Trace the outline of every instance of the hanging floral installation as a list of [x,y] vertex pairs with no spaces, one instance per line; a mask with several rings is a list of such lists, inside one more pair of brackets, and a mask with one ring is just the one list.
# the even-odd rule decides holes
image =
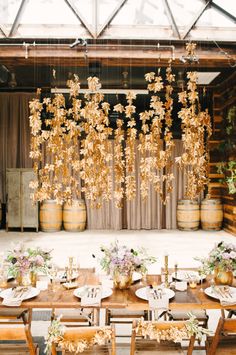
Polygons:
[[[174,177],[170,169],[173,163],[171,157],[174,144],[172,138],[171,125],[172,127],[172,119],[171,114],[173,107],[173,100],[171,97],[173,90],[172,83],[175,79],[175,77],[172,73],[171,64],[171,60],[166,70],[166,86],[163,82],[158,69],[157,76],[155,72],[146,73],[145,78],[148,83],[149,81],[148,87],[149,91],[155,93],[151,97],[150,106],[150,110],[140,113],[140,120],[142,121],[141,132],[139,135],[139,144],[138,148],[141,155],[140,168],[141,188],[141,195],[143,199],[147,199],[150,184],[153,184],[155,191],[159,193],[162,201],[165,204],[172,189],[172,181]],[[161,100],[157,93],[164,89],[165,85],[165,103]],[[162,139],[162,132],[163,134],[163,142]],[[166,194],[164,191],[165,187]]]
[[[99,79],[95,77],[88,77],[88,92],[81,98],[79,77],[75,75],[67,81],[70,93],[69,104],[62,94],[56,93],[54,97],[39,99],[40,90],[37,91],[37,97],[30,102],[31,151],[30,156],[33,160],[37,179],[29,184],[34,191],[32,197],[34,201],[42,201],[48,199],[54,199],[61,204],[81,198],[81,192],[90,203],[91,207],[99,208],[104,201],[114,200],[116,207],[121,208],[124,200],[130,201],[134,199],[137,193],[137,185],[136,178],[139,171],[140,177],[140,191],[142,199],[147,199],[151,185],[159,195],[162,202],[166,203],[172,191],[174,176],[172,172],[174,143],[172,134],[173,86],[176,77],[172,72],[170,59],[163,81],[159,68],[158,73],[150,72],[145,75],[148,90],[151,94],[149,108],[139,114],[141,130],[137,128],[137,115],[134,103],[136,96],[131,90],[126,96],[126,106],[118,102],[112,109],[118,113],[115,130],[110,127],[109,114],[111,110],[109,103],[104,100]],[[197,72],[187,72],[187,89],[178,94],[179,101],[183,106],[178,114],[182,121],[182,136],[184,153],[175,159],[178,166],[186,171],[187,180],[186,191],[186,197],[192,199],[196,198],[208,182],[207,173],[208,156],[206,134],[208,139],[211,134],[211,120],[207,110],[201,111],[197,87]],[[140,155],[140,163],[137,167],[137,148]]]
[[[188,80],[187,85],[187,90],[179,93],[179,101],[183,106],[178,115],[182,121],[182,137],[184,152],[181,156],[176,158],[176,162],[180,167],[185,169],[187,178],[186,189],[185,194],[187,198],[194,199],[203,191],[208,182],[207,172],[209,159],[209,155],[207,149],[207,141],[212,133],[211,124],[211,119],[207,109],[205,111],[201,111],[197,89],[197,72],[188,72],[187,75]],[[207,139],[205,139],[205,131],[207,134]]]
[[[103,102],[104,97],[105,96],[98,92],[89,94],[85,94],[86,101],[84,106],[81,110],[81,115],[84,119],[82,126],[85,133],[85,137],[81,142],[81,148],[80,152],[82,156],[81,161],[81,173],[80,175],[84,183],[82,190],[85,194],[86,198],[91,201],[91,207],[100,207],[103,199],[107,201],[111,199],[112,186],[111,171],[110,163],[112,159],[111,148],[111,142],[108,137],[112,134],[112,130],[109,126],[109,114],[110,106],[108,102]],[[91,92],[96,91],[99,84],[99,79],[95,77],[88,79],[88,87]]]
[[[117,208],[122,208],[123,204],[124,193],[125,171],[125,163],[123,146],[125,137],[124,136],[123,120],[120,116],[116,121],[116,125],[117,127],[114,132],[114,165],[115,185],[114,194],[115,204]],[[114,106],[114,111],[120,113],[118,114],[122,114],[124,110],[124,107],[120,104],[116,104],[118,105]]]

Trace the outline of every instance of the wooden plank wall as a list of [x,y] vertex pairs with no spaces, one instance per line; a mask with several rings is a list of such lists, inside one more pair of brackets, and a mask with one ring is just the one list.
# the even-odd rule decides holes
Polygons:
[[[212,198],[221,198],[224,210],[224,215],[223,228],[228,232],[236,236],[236,195],[229,194],[227,186],[219,182],[219,180],[224,177],[217,173],[217,163],[230,160],[236,160],[236,150],[232,151],[225,151],[221,152],[218,150],[219,144],[225,140],[224,128],[226,123],[226,117],[229,107],[236,105],[236,95],[235,74],[232,78],[214,90],[213,95],[213,134],[209,143],[210,153],[209,174],[210,182],[208,190]],[[234,132],[235,136],[236,132]]]

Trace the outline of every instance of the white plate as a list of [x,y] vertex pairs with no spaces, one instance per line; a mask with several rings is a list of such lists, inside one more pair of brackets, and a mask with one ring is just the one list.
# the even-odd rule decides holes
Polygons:
[[[189,270],[188,271],[184,270],[178,270],[176,275],[174,271],[172,274],[173,279],[175,279],[181,281],[185,281],[189,282],[191,279],[192,278],[196,278],[200,281],[201,278],[198,272],[197,271],[193,271]],[[204,274],[202,277],[202,279],[203,281],[206,277]]]
[[[205,294],[215,299],[220,299],[220,295],[214,291],[214,288],[210,287],[209,287],[204,290]],[[229,291],[233,297],[236,297],[236,288],[234,287],[229,287]],[[221,286],[217,286],[215,287],[222,288],[226,286],[219,285]]]
[[[148,287],[145,287],[138,289],[135,293],[137,297],[142,298],[140,299],[148,300],[148,296],[147,293]],[[174,297],[175,296],[175,292],[172,290],[167,288],[163,288],[163,295],[165,295],[170,299]]]
[[132,279],[132,281],[133,283],[138,281],[142,279],[142,274],[137,272],[133,272]]
[[[30,288],[29,292],[26,293],[22,299],[22,300],[26,300],[37,296],[40,292],[40,290],[34,287],[30,287]],[[0,297],[3,298],[12,298],[14,294],[13,293],[12,288],[8,288],[0,292]]]
[[[86,285],[88,286],[83,286],[74,290],[74,296],[76,296],[76,297],[80,298],[82,297],[84,292],[86,292],[86,289],[89,287],[94,287],[94,285]],[[112,291],[113,292],[111,288],[104,287],[102,288],[102,292],[101,299],[106,298],[112,295]]]

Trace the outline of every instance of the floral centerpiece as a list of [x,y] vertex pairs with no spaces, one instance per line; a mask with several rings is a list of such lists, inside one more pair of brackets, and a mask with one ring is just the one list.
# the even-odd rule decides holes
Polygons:
[[[32,248],[26,248],[21,244],[13,246],[12,250],[8,251],[6,258],[6,260],[9,266],[8,273],[11,277],[17,278],[19,283],[24,283],[23,278],[31,273],[31,279],[35,275],[40,271],[44,273],[48,273],[49,262],[51,259],[50,251],[44,250],[40,247]],[[31,280],[33,284],[37,280]]]
[[132,275],[134,271],[144,274],[147,272],[147,266],[155,262],[156,262],[156,257],[148,256],[146,251],[143,247],[136,250],[128,247],[124,245],[119,245],[117,240],[108,247],[101,246],[101,251],[105,254],[100,260],[100,264],[103,270],[108,274],[113,276],[114,286],[121,289],[128,288],[132,281]]
[[232,284],[233,278],[233,274],[236,270],[236,245],[226,243],[222,241],[220,243],[216,244],[214,248],[210,252],[208,258],[195,258],[202,262],[203,269],[210,273],[214,270],[215,280],[216,284]]

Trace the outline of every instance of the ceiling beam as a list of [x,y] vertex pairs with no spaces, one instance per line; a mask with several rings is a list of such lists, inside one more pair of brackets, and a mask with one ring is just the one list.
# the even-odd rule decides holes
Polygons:
[[192,21],[191,23],[185,31],[183,35],[182,34],[182,39],[185,39],[189,33],[192,29],[193,27],[199,19],[203,13],[205,11],[212,1],[210,0],[208,1],[207,1],[205,5],[203,5]]
[[217,10],[222,14],[227,17],[235,23],[236,23],[236,19],[235,16],[234,16],[223,8],[215,3],[214,4],[214,0],[211,4],[211,6]]
[[27,0],[22,0],[19,8],[15,18],[9,34],[9,37],[12,37],[15,33],[15,32],[17,29],[19,25],[21,17],[24,11],[26,4],[29,1]]
[[96,38],[96,31],[94,31],[90,25],[87,22],[74,3],[73,0],[64,0],[67,5],[68,5],[71,10],[75,15],[77,18],[82,24],[90,34],[93,38]]
[[120,0],[116,7],[114,9],[109,16],[102,26],[99,29],[97,35],[98,38],[102,33],[112,21],[127,1],[128,0]]
[[[0,47],[0,62],[5,65],[13,64],[16,66],[41,65],[43,66],[48,64],[55,65],[59,62],[61,66],[87,66],[89,62],[100,61],[102,65],[107,66],[145,66],[155,66],[159,58],[159,53],[156,49],[156,46],[131,48],[129,45],[113,45],[115,44],[101,46],[97,45],[88,45],[87,61],[85,60],[84,51],[80,50],[75,51],[65,44],[51,47],[38,45],[34,47],[32,57],[30,54],[30,47],[29,50],[29,57],[25,59],[25,50],[22,45],[20,46],[9,46],[5,45]],[[211,46],[207,47],[199,48],[198,52],[199,62],[197,66],[209,67],[216,68],[226,67],[229,68],[228,58],[222,55],[217,48]],[[170,51],[166,49],[167,50],[162,50],[161,63],[160,65],[167,66],[170,56]],[[183,54],[183,44],[175,47],[175,57],[180,58]],[[233,49],[225,48],[222,46],[231,56],[233,60],[236,60],[236,51]],[[177,59],[173,62],[173,66],[176,66],[186,68],[186,66]],[[147,47],[147,51],[143,49]]]
[[168,0],[163,0],[163,3],[165,10],[167,16],[173,30],[174,35],[179,39],[181,39],[180,33],[179,32],[178,27],[175,21],[175,19],[172,12],[168,2]]

